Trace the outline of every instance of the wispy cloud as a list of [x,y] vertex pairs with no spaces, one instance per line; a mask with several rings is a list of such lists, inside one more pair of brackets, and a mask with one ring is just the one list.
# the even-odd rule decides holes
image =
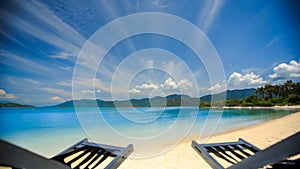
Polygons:
[[33,84],[40,84],[40,82],[36,80],[30,79],[29,78],[24,80],[26,81]]
[[281,40],[281,36],[275,36],[272,40],[267,43],[263,48],[265,49],[271,47],[277,43]]
[[[6,24],[10,25],[15,28],[22,31],[27,34],[51,45],[56,47],[62,51],[63,55],[59,52],[57,56],[65,56],[62,58],[65,58],[77,56],[83,44],[85,43],[86,39],[73,29],[67,24],[58,17],[42,3],[35,1],[26,2],[20,1],[20,5],[24,10],[30,14],[29,17],[18,16],[4,9],[2,12],[2,17],[1,17]],[[11,18],[8,20],[3,18]]]
[[[22,69],[21,70],[36,74],[43,74],[47,72],[53,72],[53,68],[47,64],[31,59],[25,56],[17,55],[19,54],[13,53],[8,51],[0,50],[0,54],[2,58],[0,59],[0,63],[17,69],[18,70]],[[24,65],[22,66],[19,65]]]
[[[8,39],[13,42],[25,48],[27,47],[21,42],[21,41],[17,39],[12,35],[7,32],[5,32],[0,26],[0,34]],[[2,13],[0,10],[0,16],[4,16],[2,14],[3,10]],[[0,19],[1,21],[1,17]]]
[[222,8],[225,2],[226,1],[220,0],[206,0],[199,17],[199,25],[201,25],[201,30],[205,32],[207,32],[213,23],[217,15],[218,15]]
[[62,86],[67,87],[71,87],[72,85],[72,83],[67,81],[59,81],[61,82],[56,82],[56,84]]
[[69,66],[59,66],[59,69],[66,71],[71,69],[71,67]]
[[61,52],[54,55],[49,56],[52,58],[65,59],[71,59],[76,56],[72,55],[68,54],[70,53]]
[[39,89],[50,93],[53,94],[66,98],[71,98],[71,91],[67,91],[63,89],[51,88],[52,87],[48,87],[44,88],[41,88]]
[[156,0],[152,2],[152,5],[156,6],[154,7],[163,8],[168,8],[169,6],[169,5],[162,3],[161,0]]
[[85,89],[80,92],[84,94],[90,94],[99,93],[102,91],[99,89],[93,90]]

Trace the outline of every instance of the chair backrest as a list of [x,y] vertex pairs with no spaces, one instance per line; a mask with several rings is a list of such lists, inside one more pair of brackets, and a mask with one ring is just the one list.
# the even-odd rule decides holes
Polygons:
[[111,157],[111,161],[105,163],[103,168],[108,169],[114,169],[118,167],[133,151],[133,146],[134,145],[130,144],[126,147],[121,147],[99,144],[92,143],[87,141],[87,139],[84,139],[70,147],[51,159],[48,159],[25,149],[2,140],[0,140],[0,167],[9,167],[13,169],[42,169],[66,169],[79,168],[83,166],[90,168],[90,169],[98,167],[100,165],[110,157]]
[[199,155],[206,160],[206,161],[211,167],[219,169],[224,169],[223,165],[219,163],[217,159],[213,157],[215,156],[225,161],[229,164],[234,164],[238,163],[248,157],[251,156],[259,151],[260,151],[260,149],[248,142],[242,139],[240,139],[236,142],[215,143],[209,144],[199,144],[195,141],[192,142],[192,146]]
[[[198,152],[201,157],[205,159],[210,166],[217,169],[224,169],[223,165],[222,165],[216,160],[216,156],[217,157],[226,161],[232,164],[228,169],[253,168],[257,168],[272,164],[276,164],[276,162],[279,162],[288,158],[295,155],[300,154],[300,145],[299,147],[300,139],[300,132],[299,132],[263,150],[258,149],[257,147],[249,143],[242,139],[237,142],[214,143],[210,144],[199,144],[193,140],[192,147]],[[210,155],[213,154],[214,156]]]
[[108,145],[92,143],[87,141],[87,139],[84,139],[70,147],[65,150],[54,157],[52,159],[60,162],[70,167],[71,168],[89,168],[91,169],[96,168],[102,164],[103,169],[104,167],[102,163],[109,161],[109,163],[105,165],[105,169],[116,168],[133,152],[133,147],[130,143],[127,147],[120,147]]

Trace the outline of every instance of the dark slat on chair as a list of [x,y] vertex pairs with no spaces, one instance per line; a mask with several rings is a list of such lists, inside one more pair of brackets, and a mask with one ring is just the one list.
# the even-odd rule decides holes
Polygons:
[[105,152],[101,159],[99,160],[93,168],[95,168],[100,165],[103,161],[107,159],[110,154],[109,152]]
[[254,148],[246,144],[239,144],[242,146],[254,153],[257,153],[259,151]]
[[216,146],[215,148],[223,154],[226,155],[226,156],[236,162],[233,163],[237,162],[239,161],[235,160],[237,159],[227,153],[223,148],[222,146]]
[[[62,163],[66,164],[71,167],[74,162],[77,162],[80,158],[82,161],[72,168],[79,168],[84,165],[89,161],[90,161],[86,166],[86,168],[96,168],[98,166],[110,156],[113,157],[117,156],[116,155],[100,147],[81,144],[80,145],[73,148],[73,150],[69,150],[69,152],[60,155],[53,158],[54,159]],[[71,156],[75,156],[74,158],[67,162],[66,163],[65,159]],[[99,159],[99,161],[92,167],[90,166],[97,160]],[[79,154],[80,151],[81,152],[81,151],[83,152]],[[77,154],[78,153],[78,155],[74,155]],[[78,147],[80,148],[75,148]]]
[[[100,149],[91,149],[93,150],[89,152],[91,153],[83,160],[77,165],[80,166],[81,166],[88,162],[90,160],[95,158],[93,158],[94,156],[99,154],[99,157],[102,153],[101,154],[102,150]],[[89,163],[87,166],[91,165],[93,163]],[[96,157],[95,161],[97,159]]]
[[57,161],[62,161],[66,158],[81,151],[85,149],[85,147],[81,147],[81,148],[74,149],[73,151],[69,151],[69,152],[64,154],[58,155],[52,158],[53,159]]
[[[242,143],[237,143],[232,145],[217,144],[213,145],[205,146],[204,147],[207,151],[208,152],[213,154],[229,163],[234,164],[239,162],[240,161],[236,159],[238,159],[242,160],[246,158],[240,154],[242,154],[248,157],[252,155],[248,153],[247,150],[252,152],[254,153],[258,151],[256,149],[251,147],[246,144]],[[231,152],[231,154],[228,153]]]
[[216,147],[205,147],[207,150],[220,158],[221,158],[230,163],[234,164],[236,162],[233,162],[220,153],[219,152],[219,151],[214,148]]
[[236,156],[236,157],[240,159],[240,160],[245,159],[245,157],[234,151],[231,146],[223,146],[225,150],[230,152]]
[[[237,145],[233,145],[234,148],[243,154],[248,157],[252,155],[250,154],[245,151],[244,152],[245,148],[243,146]],[[241,147],[242,147],[242,148],[241,149]]]

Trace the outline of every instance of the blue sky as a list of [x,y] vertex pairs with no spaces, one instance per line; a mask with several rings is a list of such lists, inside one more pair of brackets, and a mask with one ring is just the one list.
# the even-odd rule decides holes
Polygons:
[[[245,1],[235,0],[226,1],[212,0],[195,1],[191,0],[181,0],[165,1],[161,0],[87,1],[73,1],[69,0],[55,1],[30,1],[4,0],[0,2],[1,23],[0,34],[1,43],[0,56],[0,80],[0,99],[3,100],[36,105],[49,105],[59,103],[71,99],[92,98],[96,97],[107,100],[115,99],[138,98],[176,93],[188,94],[197,97],[208,93],[222,91],[226,85],[228,89],[236,89],[256,87],[269,83],[282,83],[287,80],[300,81],[299,32],[299,14],[296,1],[288,0],[276,0],[272,1],[262,0]],[[203,31],[214,47],[219,56],[226,79],[220,83],[211,83],[209,74],[205,65],[190,48],[177,40],[169,37],[155,34],[140,34],[123,40],[110,49],[101,62],[96,64],[97,71],[92,75],[88,71],[81,72],[83,78],[74,79],[74,67],[78,64],[77,60],[84,45],[95,33],[108,24],[121,17],[142,12],[156,12],[174,15],[188,21]],[[134,29],[128,23],[126,27],[120,27],[115,31],[124,32]],[[76,96],[72,95],[72,83],[77,83]],[[92,65],[87,62],[82,70],[88,69]],[[172,31],[180,30],[180,28],[172,28]],[[163,27],[163,24],[156,27]],[[113,36],[116,32],[111,32]]]

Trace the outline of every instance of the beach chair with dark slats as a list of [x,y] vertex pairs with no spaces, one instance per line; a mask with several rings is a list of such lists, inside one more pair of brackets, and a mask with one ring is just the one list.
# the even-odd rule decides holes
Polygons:
[[[67,165],[72,168],[83,168],[83,167],[91,169],[96,168],[102,163],[106,160],[110,158],[111,162],[104,168],[110,169],[111,168],[117,168],[133,151],[133,147],[130,143],[126,148],[120,147],[101,144],[92,143],[87,141],[87,139],[83,139],[83,140],[74,145],[52,158],[53,159]],[[81,162],[76,162],[79,161]]]
[[133,145],[129,144],[126,148],[108,145],[92,143],[87,140],[88,139],[84,139],[77,143],[50,159],[41,156],[22,148],[2,140],[0,140],[0,167],[6,167],[14,169],[41,169],[39,168],[48,169],[73,169],[86,168],[91,169],[98,168],[113,169],[118,167],[133,151]]
[[[267,168],[296,168],[300,169],[300,132],[295,134],[265,149],[261,150],[252,144],[242,139],[240,139],[236,142],[215,143],[209,144],[199,144],[195,141],[192,142],[192,146],[195,150],[212,168],[217,169],[224,169],[226,166],[229,169],[246,169],[250,168],[253,169],[262,167]],[[291,158],[296,157],[296,160]]]

